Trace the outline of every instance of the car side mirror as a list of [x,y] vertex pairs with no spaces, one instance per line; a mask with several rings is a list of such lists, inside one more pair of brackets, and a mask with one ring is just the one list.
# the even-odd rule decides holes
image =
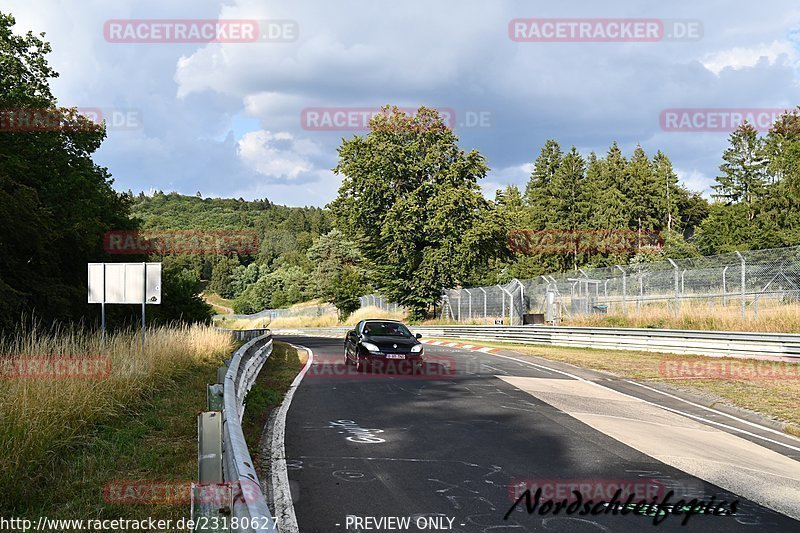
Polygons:
[[420,333],[416,333],[415,336],[416,339],[420,339],[422,338],[422,334]]

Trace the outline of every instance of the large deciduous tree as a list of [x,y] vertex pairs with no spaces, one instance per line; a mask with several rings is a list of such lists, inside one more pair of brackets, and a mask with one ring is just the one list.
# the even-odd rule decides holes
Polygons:
[[443,288],[459,285],[481,264],[487,261],[504,242],[501,226],[479,187],[478,180],[484,177],[488,169],[484,157],[476,151],[464,152],[458,145],[458,139],[435,110],[421,107],[413,117],[397,109],[388,107],[371,119],[369,133],[344,140],[339,149],[339,161],[334,171],[344,177],[338,196],[330,205],[338,228],[357,243],[368,262],[375,287],[386,296],[409,308],[413,319],[424,318],[430,305],[436,305]]
[[96,127],[87,119],[69,110],[59,110],[66,126],[46,131],[15,127],[19,120],[8,114],[11,109],[19,116],[53,110],[58,105],[49,87],[49,79],[58,76],[47,63],[46,56],[52,48],[42,37],[32,34],[18,35],[12,32],[15,21],[11,15],[0,13],[0,107],[6,114],[0,134],[0,329],[10,327],[23,312],[34,313],[42,319],[73,319],[86,313],[86,262],[103,259],[102,243],[104,231],[131,227],[128,218],[129,198],[114,191],[109,173],[90,159],[105,137],[105,128]]

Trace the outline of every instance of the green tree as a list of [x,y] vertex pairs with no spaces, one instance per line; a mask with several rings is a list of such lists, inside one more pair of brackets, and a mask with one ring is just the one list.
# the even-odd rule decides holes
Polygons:
[[354,243],[348,240],[340,230],[334,229],[330,233],[323,235],[312,245],[307,254],[310,262],[315,265],[312,274],[315,286],[315,295],[336,306],[340,313],[342,321],[360,306],[359,296],[366,294],[367,288],[365,283],[364,258]]
[[357,243],[368,262],[375,288],[389,298],[411,309],[412,319],[424,318],[430,305],[435,305],[444,287],[456,286],[503,245],[502,228],[477,184],[488,170],[484,157],[474,150],[466,153],[458,147],[457,139],[436,111],[422,107],[412,118],[396,108],[387,108],[370,121],[371,132],[344,141],[339,149],[339,161],[334,171],[344,177],[338,197],[330,206],[336,220],[336,226]]
[[[47,131],[7,131],[0,134],[0,330],[10,328],[23,312],[34,313],[43,320],[68,320],[99,311],[86,305],[86,262],[104,260],[103,236],[106,231],[136,227],[128,218],[130,198],[113,190],[111,177],[105,168],[97,166],[90,158],[105,138],[105,131],[72,110],[60,109],[64,127]],[[32,34],[16,35],[12,31],[15,21],[11,15],[0,13],[0,109],[39,113],[57,108],[57,102],[49,87],[49,80],[58,76],[48,65],[46,56],[52,49],[43,38]],[[9,124],[14,121],[6,114],[4,122]]]
[[769,163],[763,139],[759,137],[758,132],[751,124],[744,123],[729,136],[730,147],[723,154],[723,162],[720,166],[721,173],[716,179],[716,184],[711,187],[717,192],[712,197],[728,203],[743,203],[746,207],[746,218],[748,222],[755,218],[759,207],[759,201],[764,197],[767,183],[767,168]]
[[653,192],[654,198],[653,203],[654,210],[653,217],[658,221],[655,227],[666,230],[668,232],[682,230],[679,208],[680,202],[688,195],[688,191],[680,187],[678,177],[673,168],[671,160],[660,149],[653,159],[652,163],[654,183]]
[[557,141],[549,139],[542,148],[534,164],[534,168],[527,184],[525,194],[525,200],[530,209],[530,215],[529,224],[532,229],[542,229],[558,219],[556,208],[552,200],[553,181],[562,162],[562,151]]
[[211,291],[215,292],[225,298],[230,298],[234,296],[234,292],[233,279],[236,268],[240,266],[238,258],[221,256],[218,261],[214,264],[210,281],[208,287]]
[[162,269],[162,301],[160,305],[147,306],[148,321],[152,324],[166,324],[177,321],[184,322],[198,322],[209,323],[213,314],[213,308],[199,296],[201,289],[201,282],[195,271],[178,267]]
[[[577,230],[586,227],[580,208],[581,191],[585,177],[586,162],[573,145],[570,150],[563,158],[551,181],[550,192],[551,202],[555,212],[554,220],[549,223],[549,227],[568,230]],[[571,244],[571,250],[567,250],[562,254],[558,254],[558,270],[564,270],[578,267],[579,248],[579,239],[574,239]]]

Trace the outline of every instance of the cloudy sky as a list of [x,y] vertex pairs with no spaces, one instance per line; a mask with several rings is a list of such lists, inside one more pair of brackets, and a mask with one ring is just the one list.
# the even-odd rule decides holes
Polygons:
[[[546,139],[555,138],[566,148],[574,144],[582,153],[604,152],[615,139],[629,155],[638,142],[651,155],[660,149],[669,155],[687,187],[706,193],[715,176],[727,138],[726,132],[667,131],[660,119],[664,109],[781,109],[800,104],[797,75],[800,7],[796,0],[628,2],[504,0],[231,0],[224,2],[209,0],[4,0],[1,10],[17,17],[16,32],[45,32],[54,49],[49,62],[62,75],[51,83],[60,105],[102,109],[110,123],[109,136],[95,159],[111,170],[118,190],[161,190],[208,196],[263,198],[289,205],[324,205],[335,197],[340,180],[331,172],[341,138],[361,133],[354,124],[361,111],[392,103],[401,107],[434,106],[450,114],[463,149],[475,148],[486,156],[492,171],[482,185],[489,196],[502,185],[526,183],[531,164]],[[540,19],[618,19],[659,22],[659,38],[604,42],[563,42]],[[202,20],[246,21],[237,26],[242,33],[259,23],[256,43],[236,38],[232,24],[223,38],[233,42],[136,42],[139,20],[195,21]],[[514,19],[539,19],[523,26],[527,41],[514,40],[508,25]],[[332,121],[340,110],[348,110],[344,126]],[[555,39],[549,42],[534,41],[538,35]]]

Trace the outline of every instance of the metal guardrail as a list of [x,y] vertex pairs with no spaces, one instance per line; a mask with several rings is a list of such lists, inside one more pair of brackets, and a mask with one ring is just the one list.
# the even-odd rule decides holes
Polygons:
[[235,340],[244,341],[249,341],[269,333],[271,331],[266,328],[243,330],[237,330],[233,329],[221,328],[217,327],[216,329],[220,331],[228,332],[233,336]]
[[[229,531],[244,532],[278,532],[277,527],[269,510],[242,431],[241,422],[244,412],[244,400],[265,362],[272,352],[273,342],[270,330],[242,330],[230,332],[238,339],[251,339],[233,354],[225,371],[222,386],[222,484],[217,486],[225,488],[215,493],[227,493],[226,499],[230,514],[215,522],[227,523],[230,527]],[[193,499],[192,516],[213,514],[215,506],[201,500],[197,505]],[[200,469],[200,485],[216,483],[214,479],[201,479],[204,472]],[[204,443],[201,439],[199,443],[199,458],[210,455],[203,449]],[[209,405],[214,404],[213,392],[217,386],[212,384],[209,388]],[[193,498],[204,491],[193,491]],[[206,471],[214,471],[209,465],[205,464]],[[214,491],[205,490],[205,494],[214,494]],[[201,413],[201,419],[207,413]],[[201,529],[217,531],[219,529]]]
[[[630,350],[680,354],[689,354],[760,359],[778,359],[786,361],[800,362],[800,335],[792,334],[689,330],[675,330],[636,328],[606,328],[538,326],[411,326],[412,331],[431,337],[477,340],[526,344],[582,347],[604,349]],[[322,334],[343,336],[349,328],[345,327],[321,328],[275,329],[275,334]]]

